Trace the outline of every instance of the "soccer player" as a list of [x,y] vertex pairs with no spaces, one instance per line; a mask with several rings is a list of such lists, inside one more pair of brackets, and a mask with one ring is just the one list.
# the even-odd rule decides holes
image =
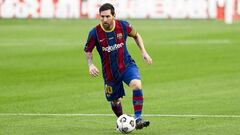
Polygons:
[[147,64],[152,64],[152,60],[145,49],[142,38],[139,33],[137,33],[127,21],[124,21],[115,19],[115,10],[112,4],[108,3],[104,3],[99,9],[101,23],[92,29],[89,33],[89,35],[84,49],[88,64],[89,68],[89,74],[94,77],[99,76],[99,71],[97,67],[93,64],[93,60],[92,50],[96,47],[101,59],[102,67],[102,71],[105,87],[105,94],[107,99],[110,103],[112,109],[116,116],[118,117],[123,114],[122,109],[121,101],[125,93],[123,85],[123,82],[127,84],[133,91],[133,95],[132,100],[136,122],[136,129],[141,129],[145,127],[149,126],[150,122],[142,119],[141,114],[142,114],[143,100],[144,100],[143,95],[140,75],[137,67],[134,61],[131,57],[127,49],[126,42],[128,36],[134,39],[141,52],[143,58]]

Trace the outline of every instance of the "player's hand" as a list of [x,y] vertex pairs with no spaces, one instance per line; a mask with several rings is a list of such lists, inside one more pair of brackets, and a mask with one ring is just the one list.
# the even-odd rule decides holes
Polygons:
[[99,75],[99,71],[95,65],[93,64],[92,63],[89,67],[89,74],[94,77],[95,77]]
[[150,65],[152,64],[152,59],[148,54],[147,52],[143,52],[142,55],[143,58],[146,63]]

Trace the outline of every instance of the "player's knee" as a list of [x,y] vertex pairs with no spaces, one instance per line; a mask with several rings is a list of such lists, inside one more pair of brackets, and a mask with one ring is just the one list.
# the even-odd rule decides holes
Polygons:
[[119,99],[111,101],[112,104],[117,105],[120,103],[121,103],[121,99]]
[[141,84],[141,80],[134,79],[136,80],[132,80],[129,85],[133,90],[137,90],[142,88]]

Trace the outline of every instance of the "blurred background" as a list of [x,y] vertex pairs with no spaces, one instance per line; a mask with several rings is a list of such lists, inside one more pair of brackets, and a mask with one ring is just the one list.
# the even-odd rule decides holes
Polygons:
[[62,18],[69,19],[74,18],[78,19],[83,18],[96,18],[98,15],[98,9],[100,5],[107,2],[111,3],[115,6],[118,19],[119,18],[152,18],[156,19],[160,18],[177,19],[215,19],[224,20],[228,23],[232,23],[234,19],[235,20],[239,20],[240,12],[240,0],[148,0],[147,2],[143,0],[123,0],[119,1],[113,0],[0,0],[0,18]]

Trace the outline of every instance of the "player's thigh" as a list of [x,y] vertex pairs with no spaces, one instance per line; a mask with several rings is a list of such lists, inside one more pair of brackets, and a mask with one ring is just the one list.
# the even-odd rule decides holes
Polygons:
[[123,77],[123,81],[130,87],[133,89],[141,89],[141,79],[137,66],[132,66],[128,67],[124,73]]

